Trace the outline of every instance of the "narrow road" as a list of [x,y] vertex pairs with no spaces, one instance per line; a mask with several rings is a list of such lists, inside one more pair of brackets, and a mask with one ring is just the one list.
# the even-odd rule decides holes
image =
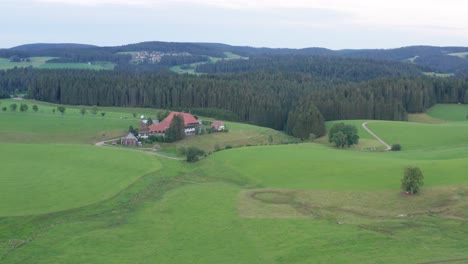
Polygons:
[[[171,157],[154,152],[144,151],[136,149],[126,148],[128,149],[123,148],[119,148],[119,149],[123,149],[129,151],[136,151],[153,155],[163,158],[174,160],[178,160],[181,161],[186,160],[183,158]],[[112,139],[95,143],[95,146],[103,147],[106,146],[106,143],[109,142],[117,140],[119,140],[119,138],[115,139]]]
[[387,151],[391,150],[391,146],[389,145],[379,137],[373,132],[369,129],[368,129],[366,125],[367,125],[368,122],[364,122],[363,124],[362,122],[362,127],[375,138],[386,147],[386,151]]

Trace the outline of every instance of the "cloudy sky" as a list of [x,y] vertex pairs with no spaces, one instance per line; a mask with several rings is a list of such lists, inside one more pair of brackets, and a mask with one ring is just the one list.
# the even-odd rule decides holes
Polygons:
[[0,0],[1,14],[0,48],[7,48],[26,43],[84,43],[105,46],[126,44],[153,40],[187,42],[216,42],[237,45],[298,48],[307,47],[324,47],[333,49],[356,48],[390,48],[413,45],[468,46],[468,2],[464,0],[447,0],[443,1],[425,0],[245,0],[230,1],[222,0]]

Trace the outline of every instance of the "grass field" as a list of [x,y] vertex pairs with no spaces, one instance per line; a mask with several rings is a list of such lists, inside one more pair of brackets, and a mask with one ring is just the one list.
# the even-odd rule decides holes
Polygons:
[[54,59],[54,57],[31,57],[29,62],[9,62],[9,59],[4,58],[0,58],[0,70],[11,69],[17,67],[30,67],[44,69],[60,69],[64,68],[73,69],[78,69],[101,70],[112,70],[116,64],[109,62],[102,61],[104,62],[79,63],[47,63],[48,60]]
[[11,69],[15,67],[31,67],[29,66],[36,67],[40,67],[40,66],[45,64],[47,60],[54,59],[54,57],[31,57],[29,62],[10,62],[9,59],[4,58],[0,58],[0,70]]
[[[210,55],[208,62],[201,62],[183,65],[174,66],[169,69],[172,71],[181,74],[187,73],[188,74],[194,74],[198,75],[202,74],[195,71],[196,67],[199,65],[209,63],[215,63],[221,60],[225,60],[244,59],[248,59],[247,57],[243,57],[239,55],[229,52],[225,52],[226,58],[211,57]],[[184,69],[184,66],[188,68]]]
[[0,158],[2,162],[2,176],[0,176],[0,216],[23,215],[44,213],[58,211],[90,204],[111,197],[135,181],[138,177],[160,168],[159,162],[152,156],[142,153],[122,151],[111,149],[86,146],[56,145],[18,144],[1,143]]
[[468,104],[462,105],[464,104],[438,104],[429,109],[427,112],[428,115],[434,118],[450,121],[468,121]]
[[450,148],[458,146],[463,147],[468,147],[468,122],[459,122],[443,124],[426,124],[402,122],[378,121],[373,122],[369,122],[367,126],[369,128],[390,145],[397,143],[401,144],[405,149],[427,149]]
[[166,146],[173,149],[181,146],[188,147],[193,146],[204,150],[205,152],[210,153],[216,150],[216,148],[220,149],[224,149],[228,146],[235,147],[239,147],[259,145],[263,145],[284,144],[296,142],[298,141],[296,139],[284,133],[268,128],[233,122],[224,122],[229,131],[225,133],[220,132],[216,133],[202,135],[194,137],[188,137],[178,142],[171,144],[162,144],[162,146]]
[[451,53],[446,55],[454,56],[462,58],[467,58],[468,54],[468,52],[460,52],[456,53]]
[[[0,218],[0,263],[280,263],[422,263],[434,261],[467,262],[468,179],[466,175],[468,160],[468,122],[448,122],[437,124],[373,121],[367,126],[385,140],[402,142],[403,150],[399,152],[378,152],[334,149],[327,144],[312,143],[238,148],[217,152],[194,164],[164,159],[130,151],[71,145],[63,146],[33,144],[30,156],[20,157],[21,148],[9,156],[10,150],[19,144],[0,143],[2,159],[7,161],[9,171],[21,170],[17,164],[25,159],[33,161],[36,173],[44,168],[62,170],[71,168],[64,181],[81,185],[92,184],[91,196],[80,192],[78,198],[64,197],[62,207],[75,209],[52,213]],[[18,199],[12,202],[20,206],[43,203],[33,190],[58,190],[52,204],[69,193],[57,188],[60,173],[41,174],[36,187],[28,183],[34,180],[13,177],[25,173],[11,172],[8,179],[26,194],[20,197],[9,188],[0,185],[0,190]],[[408,165],[419,166],[425,175],[425,183],[419,195],[413,197],[402,194],[399,188],[403,168]],[[232,131],[249,130],[246,135],[231,134],[240,139],[257,131],[252,140],[263,144],[271,131],[228,122]],[[62,151],[72,153],[69,162],[85,157],[84,166],[61,164],[40,167],[48,156],[37,154],[51,152],[50,160],[66,162]],[[82,183],[77,177],[80,171],[85,175],[94,175]],[[222,138],[199,139],[209,145]],[[359,128],[363,140],[374,140]],[[109,199],[95,194],[102,191],[113,197]],[[100,166],[99,157],[105,157],[106,168]],[[131,178],[131,185],[119,176],[124,174]],[[346,121],[360,126],[362,120]],[[113,182],[108,175],[120,173]],[[149,166],[137,163],[148,158]],[[13,204],[6,207],[13,211]],[[23,122],[17,119],[8,122]]]
[[[64,116],[73,117],[83,117],[79,111],[83,108],[87,109],[84,118],[102,118],[101,112],[105,112],[105,118],[130,119],[139,119],[141,115],[154,117],[157,115],[158,109],[148,108],[129,108],[107,107],[97,107],[98,113],[95,115],[91,113],[92,106],[67,105]],[[0,107],[6,107],[8,108],[6,112],[12,112],[8,107],[12,104],[17,104],[18,106],[17,112],[19,112],[19,105],[24,104],[28,105],[28,109],[27,114],[36,114],[58,116],[62,115],[57,111],[58,104],[54,104],[50,103],[31,100],[0,99]],[[38,111],[34,112],[32,109],[33,104],[38,106]],[[136,117],[132,117],[134,113]],[[56,110],[54,114],[53,110]]]
[[454,76],[454,74],[452,73],[445,73],[429,72],[423,72],[423,74],[427,76],[434,77],[446,78]]

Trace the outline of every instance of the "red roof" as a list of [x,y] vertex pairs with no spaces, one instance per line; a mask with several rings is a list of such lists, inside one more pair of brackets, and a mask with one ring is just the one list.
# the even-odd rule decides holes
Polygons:
[[179,112],[171,112],[163,121],[158,124],[149,126],[149,130],[150,132],[161,131],[165,131],[170,125],[175,115],[183,116],[184,124],[186,126],[193,124],[198,124],[198,120],[192,115],[187,113]]

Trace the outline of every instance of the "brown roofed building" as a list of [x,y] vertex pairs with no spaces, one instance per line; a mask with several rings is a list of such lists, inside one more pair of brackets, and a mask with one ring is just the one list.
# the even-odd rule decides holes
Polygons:
[[184,131],[186,135],[191,135],[195,134],[196,128],[199,124],[198,120],[192,115],[187,113],[179,112],[171,112],[165,119],[158,124],[151,125],[148,127],[149,131],[149,134],[152,134],[165,135],[166,131],[169,127],[175,115],[182,116],[184,123],[185,126]]

